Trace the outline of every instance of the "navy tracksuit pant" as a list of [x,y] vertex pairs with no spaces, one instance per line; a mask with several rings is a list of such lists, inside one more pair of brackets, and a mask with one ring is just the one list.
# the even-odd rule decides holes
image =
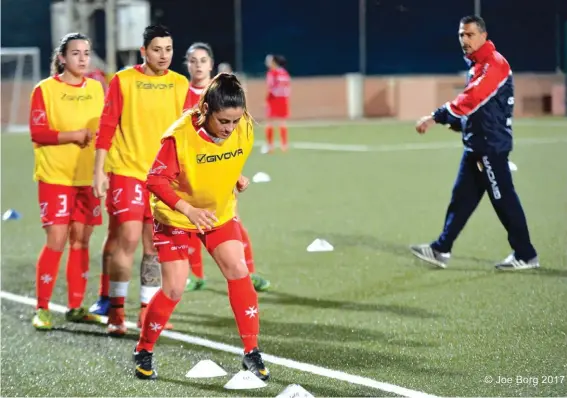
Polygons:
[[473,152],[465,151],[462,157],[457,177],[453,188],[451,200],[447,210],[443,231],[436,242],[432,243],[432,249],[445,253],[450,252],[455,241],[482,198],[485,192],[488,192],[492,205],[501,222],[507,231],[508,235],[508,240],[518,260],[528,261],[537,255],[535,250],[531,243],[525,215],[519,198],[514,187],[508,163],[508,153],[490,154],[478,154]]

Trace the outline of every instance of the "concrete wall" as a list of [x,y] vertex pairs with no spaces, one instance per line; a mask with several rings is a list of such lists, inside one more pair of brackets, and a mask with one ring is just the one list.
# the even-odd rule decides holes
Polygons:
[[[364,84],[364,109],[366,117],[391,117],[403,120],[414,120],[433,111],[438,106],[454,98],[464,85],[464,76],[442,76],[366,77]],[[291,118],[296,120],[307,119],[343,119],[348,117],[346,81],[344,76],[328,77],[295,78],[292,82]],[[564,116],[565,93],[564,76],[556,74],[515,74],[516,97],[515,102],[515,117],[534,117],[555,114]],[[246,83],[250,111],[257,120],[264,120],[265,112],[264,100],[265,96],[265,83],[263,79],[248,79]],[[16,124],[27,124],[29,108],[29,99],[34,83],[25,81],[22,83]],[[2,127],[7,123],[11,105],[14,99],[12,94],[13,82],[2,80],[1,93]]]

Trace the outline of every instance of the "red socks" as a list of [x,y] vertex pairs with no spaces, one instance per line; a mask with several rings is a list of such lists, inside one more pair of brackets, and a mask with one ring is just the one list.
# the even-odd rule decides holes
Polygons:
[[267,143],[270,148],[273,146],[273,127],[271,126],[267,126],[265,130],[266,139]]
[[36,309],[42,308],[43,309],[48,309],[48,304],[51,298],[53,290],[57,277],[62,252],[54,251],[45,246],[44,247],[39,256],[36,266],[36,292],[37,302]]
[[125,297],[123,296],[119,296],[117,297],[110,297],[110,301],[112,309],[113,308],[124,308],[125,301]]
[[[258,303],[258,299],[249,275],[243,278],[235,280],[228,280],[228,294],[230,303],[235,316],[236,323],[243,343],[245,352],[249,352],[258,346],[259,322]],[[164,327],[169,320],[179,300],[173,300],[165,295],[165,293],[160,289],[151,300],[147,308],[147,312],[143,323],[139,341],[136,347],[136,351],[146,350],[152,352],[155,345]]]
[[255,268],[252,248],[250,240],[248,233],[246,229],[240,221],[239,225],[242,238],[242,242],[244,246],[245,259],[248,270],[251,274],[255,273]]
[[110,277],[108,273],[108,268],[111,260],[112,252],[107,250],[106,248],[108,240],[107,240],[103,249],[102,260],[102,267],[100,279],[99,294],[100,297],[109,297]]
[[204,275],[202,259],[202,252],[201,248],[202,244],[199,238],[196,234],[190,234],[189,243],[189,259],[190,267],[192,274],[196,276],[197,278],[204,279]]
[[112,258],[112,254],[115,249],[117,244],[115,236],[118,232],[118,219],[114,216],[110,216],[107,235],[104,241],[102,252],[101,270],[99,290],[99,297],[103,297],[108,298],[110,295],[110,275],[109,271]]
[[244,347],[244,352],[249,352],[258,346],[259,323],[258,302],[257,294],[253,286],[250,276],[249,275],[243,278],[235,280],[228,280],[228,293],[229,299],[235,318],[237,325]]
[[179,300],[173,300],[165,295],[165,294],[161,289],[154,295],[147,308],[147,312],[142,327],[139,341],[136,348],[137,352],[144,350],[151,352],[163,329],[166,324],[167,323]]
[[[286,126],[280,126],[279,130],[280,134],[280,144],[283,151],[287,150],[288,146],[288,130]],[[265,127],[266,140],[269,150],[273,150],[274,132],[274,128],[270,125]]]
[[107,297],[109,296],[109,292],[110,276],[107,274],[101,274],[100,279],[100,281],[99,296],[103,297]]
[[86,289],[88,277],[89,263],[89,249],[76,249],[70,248],[67,260],[66,274],[68,287],[68,307],[71,309],[75,309],[81,307]]
[[288,141],[288,131],[286,126],[281,126],[280,129],[280,141],[282,149],[285,150],[287,149]]

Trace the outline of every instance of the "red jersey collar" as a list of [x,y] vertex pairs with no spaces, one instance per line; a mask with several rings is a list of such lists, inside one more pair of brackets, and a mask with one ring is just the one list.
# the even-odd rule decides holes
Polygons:
[[496,50],[495,46],[492,41],[488,40],[478,49],[478,50],[469,55],[467,55],[467,58],[473,62],[477,63],[481,63],[489,57]]
[[207,142],[212,143],[219,143],[223,141],[211,135],[202,127],[198,126],[197,121],[197,117],[194,116],[192,119],[193,126],[200,137]]
[[210,134],[209,135],[203,127],[200,127],[197,131],[198,134],[201,138],[210,143],[214,143],[213,138]]
[[204,90],[206,86],[201,87],[194,85],[190,84],[189,88],[191,91],[192,92],[197,95],[201,95]]
[[54,78],[57,81],[70,86],[73,87],[81,88],[85,86],[86,84],[86,79],[84,76],[81,82],[77,84],[72,84],[62,81],[60,75],[55,75]]
[[[138,65],[134,65],[133,68],[143,74],[150,77],[159,77],[158,75],[154,76],[146,75],[144,72],[143,65],[141,64],[136,64]],[[163,75],[159,75],[162,76],[166,75],[169,71],[170,70],[166,70]]]

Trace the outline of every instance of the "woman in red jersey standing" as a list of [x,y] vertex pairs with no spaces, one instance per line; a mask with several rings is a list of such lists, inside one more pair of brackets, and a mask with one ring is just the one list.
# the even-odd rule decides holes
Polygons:
[[290,76],[285,68],[286,60],[282,55],[268,55],[265,60],[268,70],[266,78],[267,88],[266,102],[267,112],[266,131],[265,129],[268,153],[272,153],[274,149],[274,128],[278,126],[280,134],[280,143],[282,151],[287,151],[288,147],[288,134],[286,122],[289,116],[289,100],[291,89],[291,81]]

